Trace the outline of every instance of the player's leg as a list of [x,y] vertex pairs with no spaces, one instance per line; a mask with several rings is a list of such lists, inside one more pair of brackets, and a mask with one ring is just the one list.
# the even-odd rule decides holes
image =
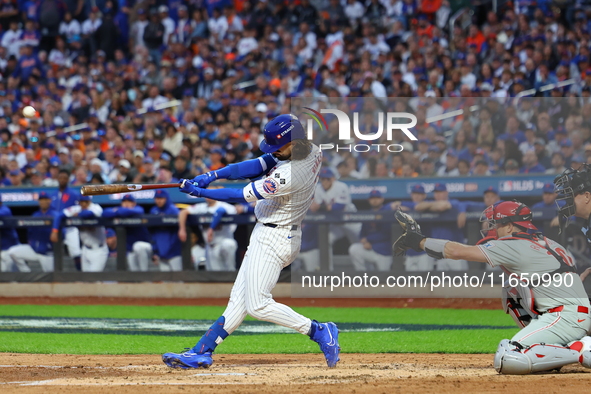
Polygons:
[[171,267],[169,264],[168,259],[159,258],[158,266],[160,271],[163,272],[168,272],[172,271]]
[[93,250],[86,247],[87,246],[82,246],[81,253],[81,268],[82,272],[88,272],[92,269],[93,261]]
[[221,245],[218,244],[212,245],[207,244],[205,249],[206,251],[206,269],[209,271],[223,271],[223,265],[221,259]]
[[392,263],[392,256],[388,256],[382,255],[374,251],[372,251],[373,256],[373,260],[376,265],[378,271],[388,271],[391,269]]
[[74,259],[74,263],[77,269],[81,271],[81,253],[80,238],[79,229],[76,227],[66,227],[64,230],[64,243],[68,250],[69,256]]
[[135,253],[136,252],[130,251],[132,252],[127,252],[127,262],[128,270],[132,272],[136,272],[139,271],[139,267],[137,261],[137,257]]
[[90,263],[88,267],[88,272],[100,272],[104,271],[107,261],[109,253],[108,247],[104,244],[101,248],[92,249],[91,252],[92,256],[90,258]]
[[220,259],[225,271],[236,271],[236,252],[238,248],[238,245],[235,239],[226,238],[221,241],[221,246]]
[[353,243],[349,248],[349,254],[352,263],[356,271],[363,271],[367,270],[366,263],[368,252],[361,243]]
[[0,253],[0,272],[11,272],[14,264],[12,259],[8,255],[7,250],[1,250]]
[[29,244],[21,244],[10,247],[10,248],[2,254],[7,254],[7,255],[17,267],[20,272],[31,272],[31,268],[27,265],[26,261],[38,261],[38,255]]
[[298,257],[302,262],[305,271],[312,272],[318,271],[320,268],[320,252],[318,248],[317,248],[304,252],[300,252]]
[[171,367],[190,368],[207,368],[213,363],[212,354],[216,348],[224,339],[238,328],[246,316],[245,296],[246,278],[245,272],[249,263],[249,252],[247,251],[231,292],[230,299],[226,308],[222,315],[199,340],[195,346],[184,353],[179,354],[175,353],[165,353],[162,358],[164,363]]
[[38,254],[40,264],[44,272],[53,272],[54,270],[54,256],[52,255],[42,255]]
[[137,241],[132,245],[132,249],[135,255],[136,260],[139,271],[146,272],[149,268],[149,264],[151,259],[152,247],[150,243],[143,241]]
[[362,223],[346,223],[343,227],[344,232],[348,239],[351,244],[359,241],[359,235],[361,231]]
[[194,245],[191,249],[191,252],[192,260],[195,270],[198,270],[199,267],[202,262],[206,262],[206,258],[205,257],[206,255],[205,250],[202,246],[198,245]]
[[586,336],[591,324],[588,318],[578,320],[578,317],[589,315],[568,311],[567,312],[545,313],[525,327],[510,340],[502,340],[495,356],[494,366],[497,371],[504,374],[524,374],[550,370],[581,361],[582,352],[587,349],[578,345],[579,340]]
[[182,258],[181,255],[170,258],[168,261],[169,266],[170,264],[171,270],[172,271],[182,271]]

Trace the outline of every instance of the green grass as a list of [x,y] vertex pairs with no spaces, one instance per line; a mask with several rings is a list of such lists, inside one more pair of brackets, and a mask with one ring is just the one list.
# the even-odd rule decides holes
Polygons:
[[[194,345],[199,338],[134,335],[118,335],[0,332],[0,352],[90,354],[158,354],[171,351],[175,352]],[[501,339],[512,337],[519,329],[481,329],[397,332],[342,333],[340,338],[343,353],[393,353],[402,352],[431,353],[493,353]],[[499,310],[410,309],[366,308],[331,308],[303,307],[294,309],[308,317],[323,321],[376,323],[477,325],[500,326],[513,326],[512,319]],[[84,317],[95,318],[174,319],[206,319],[215,320],[223,311],[225,307],[183,306],[118,306],[96,305],[85,306],[37,305],[0,305],[0,316]],[[216,351],[221,354],[262,353],[318,353],[318,346],[303,335],[292,334],[230,336]]]
[[[426,324],[488,325],[493,326],[510,326],[514,324],[511,318],[500,310],[425,309],[415,308],[396,309],[390,308],[335,308],[302,307],[293,309],[302,314],[320,321],[375,323]],[[0,305],[0,316],[80,317],[97,318],[163,319],[217,320],[226,307],[208,306],[123,306],[101,305],[78,306],[60,305]],[[247,317],[250,321],[254,319]]]
[[[194,345],[199,338],[129,335],[65,334],[49,334],[0,332],[0,352],[63,354],[159,354],[172,351],[177,352]],[[492,330],[484,330],[398,332],[344,333],[340,335],[340,342],[343,353],[493,353],[501,339],[512,337],[518,329]],[[217,350],[216,354],[247,354],[284,353],[288,354],[319,353],[318,345],[311,341],[305,335],[289,334],[267,334],[229,337]]]

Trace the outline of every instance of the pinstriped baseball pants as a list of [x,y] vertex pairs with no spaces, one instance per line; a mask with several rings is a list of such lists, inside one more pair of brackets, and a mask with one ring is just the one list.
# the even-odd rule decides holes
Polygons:
[[293,230],[287,227],[270,228],[258,223],[251,234],[250,243],[233,287],[228,305],[223,314],[225,319],[224,330],[231,334],[242,322],[247,314],[259,320],[271,322],[286,327],[291,328],[303,334],[307,334],[310,330],[311,320],[297,313],[287,306],[274,301],[271,292],[277,283],[281,270],[291,264],[298,254],[301,244],[301,229]]

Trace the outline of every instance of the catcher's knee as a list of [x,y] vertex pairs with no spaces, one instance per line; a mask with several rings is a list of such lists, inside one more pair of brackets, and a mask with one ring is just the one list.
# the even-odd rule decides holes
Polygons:
[[494,359],[494,367],[497,372],[501,374],[520,375],[528,374],[532,372],[532,366],[530,358],[526,354],[521,353],[520,348],[507,339],[503,339],[499,344]]

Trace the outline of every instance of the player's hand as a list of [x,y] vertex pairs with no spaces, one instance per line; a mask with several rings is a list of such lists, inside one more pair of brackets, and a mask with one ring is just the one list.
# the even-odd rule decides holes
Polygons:
[[550,221],[550,226],[553,227],[559,227],[560,225],[560,221],[558,216],[554,218],[553,218],[551,222]]
[[580,277],[581,281],[584,281],[589,274],[591,274],[591,267],[589,268],[588,268],[580,274]]
[[211,171],[204,174],[195,177],[192,181],[197,187],[202,188],[207,188],[209,185],[211,183],[217,179],[216,173]]
[[418,252],[423,250],[420,246],[421,241],[426,238],[421,232],[419,224],[409,215],[399,210],[395,212],[395,217],[404,231],[401,237],[398,238],[393,247],[395,253],[411,248]]
[[207,242],[211,244],[213,240],[214,236],[214,231],[211,227],[209,228],[208,229],[206,235]]
[[370,242],[368,242],[365,238],[361,240],[362,246],[363,244],[364,249],[368,250],[372,250],[372,246]]
[[181,242],[185,242],[187,239],[187,234],[185,229],[180,229],[179,227],[178,236]]
[[182,179],[179,188],[181,192],[197,197],[201,197],[201,188],[200,188],[193,184],[191,180],[186,179]]
[[50,235],[50,240],[53,244],[54,243],[58,242],[59,238],[58,235],[59,235],[57,231],[52,231]]

